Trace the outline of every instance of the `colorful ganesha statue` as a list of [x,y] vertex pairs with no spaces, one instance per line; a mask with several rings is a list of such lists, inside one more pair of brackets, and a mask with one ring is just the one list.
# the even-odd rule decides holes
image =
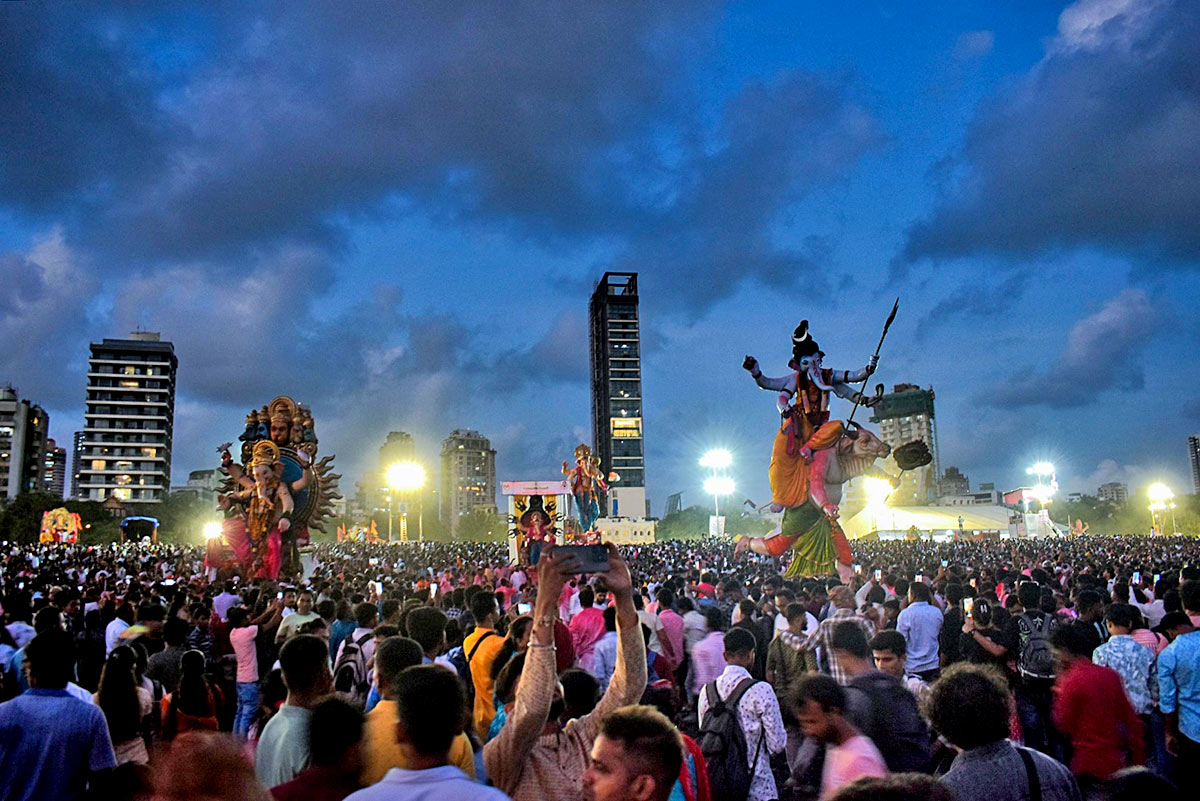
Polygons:
[[217,449],[222,454],[222,471],[228,476],[220,490],[220,505],[227,512],[223,528],[224,540],[237,555],[243,570],[249,574],[275,579],[281,571],[291,573],[298,564],[298,548],[308,544],[310,528],[323,532],[326,519],[332,514],[332,502],[341,498],[338,489],[339,475],[332,472],[332,455],[316,460],[318,446],[311,412],[288,397],[281,395],[259,411],[247,415],[241,439],[242,465],[233,460],[228,443]]

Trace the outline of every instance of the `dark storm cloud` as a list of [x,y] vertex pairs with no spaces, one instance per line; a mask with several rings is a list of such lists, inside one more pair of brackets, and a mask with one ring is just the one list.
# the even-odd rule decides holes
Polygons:
[[1008,312],[1023,295],[1031,279],[1026,273],[1018,273],[994,282],[978,276],[960,286],[934,305],[918,322],[917,337],[924,339],[941,326],[964,326],[968,328],[981,320],[994,319]]
[[737,290],[749,278],[773,288],[792,288],[807,279],[810,291],[821,293],[828,288],[819,270],[828,265],[829,243],[820,237],[809,235],[790,243],[784,211],[821,182],[842,172],[868,149],[882,142],[881,130],[868,110],[852,100],[853,86],[791,70],[770,83],[751,83],[727,104],[716,135],[722,146],[711,153],[698,153],[674,202],[646,228],[633,245],[626,267],[652,266],[672,280],[671,297],[701,309]]
[[1200,4],[1190,0],[1084,0],[1065,10],[1044,58],[1020,84],[987,104],[970,127],[962,148],[949,165],[954,175],[929,218],[910,227],[903,259],[959,257],[982,252],[1023,255],[1055,248],[1092,245],[1193,262],[1200,258]]
[[1142,351],[1156,332],[1158,316],[1148,295],[1140,289],[1126,289],[1106,302],[1100,310],[1076,323],[1069,334],[1066,345],[1056,362],[1048,368],[1026,367],[1002,383],[993,386],[980,397],[983,403],[998,408],[1037,406],[1068,408],[1089,405],[1102,393],[1113,389],[1140,390],[1144,384],[1144,374],[1139,362]]
[[102,202],[161,167],[168,129],[158,110],[154,82],[150,81],[125,40],[107,36],[98,19],[76,19],[73,11],[47,4],[13,3],[0,8],[0,141],[4,150],[0,163],[0,203],[39,214],[61,211],[64,204],[75,207],[84,202]]

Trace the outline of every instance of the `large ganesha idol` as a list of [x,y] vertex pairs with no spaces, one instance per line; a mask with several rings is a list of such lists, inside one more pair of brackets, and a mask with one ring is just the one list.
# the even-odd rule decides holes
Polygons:
[[219,490],[219,503],[227,514],[222,526],[223,538],[236,555],[246,573],[255,577],[277,578],[280,572],[291,573],[298,564],[298,547],[308,545],[310,529],[323,532],[334,501],[342,498],[338,491],[339,475],[332,472],[332,455],[317,461],[318,442],[311,412],[288,396],[279,396],[259,410],[252,410],[246,417],[239,464],[230,453],[231,442],[221,446],[222,471],[227,476]]

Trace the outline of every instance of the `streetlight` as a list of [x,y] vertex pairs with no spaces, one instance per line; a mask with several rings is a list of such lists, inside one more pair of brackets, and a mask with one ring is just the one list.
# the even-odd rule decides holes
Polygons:
[[889,498],[893,491],[893,487],[889,481],[879,478],[865,477],[862,486],[867,499],[867,508],[871,510],[872,526],[876,533],[878,532],[878,517],[880,510],[885,509]]
[[[385,475],[388,487],[396,492],[410,493],[421,488],[424,484],[426,477],[424,469],[417,462],[406,461],[392,464],[386,470]],[[419,539],[423,540],[423,507],[419,513]],[[403,533],[407,533],[407,508],[402,516],[401,528]],[[391,496],[389,496],[389,542],[391,538],[391,523],[392,511]]]
[[[1030,494],[1040,502],[1042,511],[1044,511],[1047,521],[1051,522],[1048,509],[1053,495],[1058,489],[1058,483],[1054,473],[1054,465],[1045,461],[1041,461],[1026,469],[1026,475],[1036,475],[1037,483],[1032,489]],[[1049,483],[1043,483],[1044,475],[1049,477]],[[1026,498],[1026,510],[1028,513],[1028,502]]]
[[714,496],[714,516],[719,517],[719,496],[732,494],[736,488],[733,479],[725,476],[712,476],[705,479],[703,486],[706,493]]
[[1170,509],[1172,514],[1172,534],[1176,532],[1174,493],[1168,486],[1161,482],[1156,482],[1148,487],[1147,492],[1151,503],[1149,507],[1152,514],[1152,529],[1155,524],[1155,513]]
[[705,453],[699,461],[699,464],[703,467],[709,468],[715,471],[726,469],[732,464],[732,455],[728,450],[720,449],[715,449]]

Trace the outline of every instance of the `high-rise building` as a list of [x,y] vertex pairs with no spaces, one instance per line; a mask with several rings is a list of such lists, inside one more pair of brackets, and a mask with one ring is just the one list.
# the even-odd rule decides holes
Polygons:
[[1200,495],[1200,435],[1188,436],[1188,458],[1191,474],[1194,494]]
[[158,332],[135,332],[127,339],[105,339],[90,346],[85,420],[78,472],[78,499],[104,501],[114,494],[119,500],[139,503],[158,503],[167,498],[170,488],[175,382],[178,362],[172,343],[162,341]]
[[937,489],[937,480],[941,474],[938,454],[934,406],[935,395],[932,388],[924,389],[912,384],[896,384],[892,393],[883,395],[878,405],[874,407],[870,421],[879,425],[881,439],[894,449],[909,442],[920,440],[925,442],[933,457],[932,463],[916,470],[905,471],[902,475],[901,486],[891,495],[891,505],[898,506],[926,503]]
[[1118,482],[1109,482],[1099,487],[1097,491],[1097,497],[1101,500],[1110,502],[1119,506],[1123,506],[1127,504],[1129,497],[1128,488],[1126,484]]
[[40,406],[20,398],[12,386],[0,387],[0,492],[4,497],[12,498],[23,492],[44,491],[45,456],[50,418]]
[[67,461],[66,449],[58,447],[54,439],[48,439],[46,443],[42,477],[44,491],[58,498],[64,497],[64,491],[66,483]]
[[82,468],[82,460],[84,436],[84,431],[77,431],[73,434],[70,490],[69,499],[80,499],[79,490],[79,484],[80,472]]
[[970,485],[969,478],[962,473],[957,466],[949,466],[938,482],[938,496],[954,496],[965,495],[970,492]]
[[475,430],[454,430],[442,443],[441,462],[441,518],[448,526],[452,535],[457,537],[459,522],[462,516],[476,509],[496,510],[496,486],[495,453],[488,439]]
[[603,474],[615,472],[619,478],[612,482],[607,504],[601,503],[601,513],[613,517],[643,518],[648,516],[646,500],[641,379],[639,302],[636,273],[607,272],[598,282],[589,302],[589,328],[592,406],[593,448]]

